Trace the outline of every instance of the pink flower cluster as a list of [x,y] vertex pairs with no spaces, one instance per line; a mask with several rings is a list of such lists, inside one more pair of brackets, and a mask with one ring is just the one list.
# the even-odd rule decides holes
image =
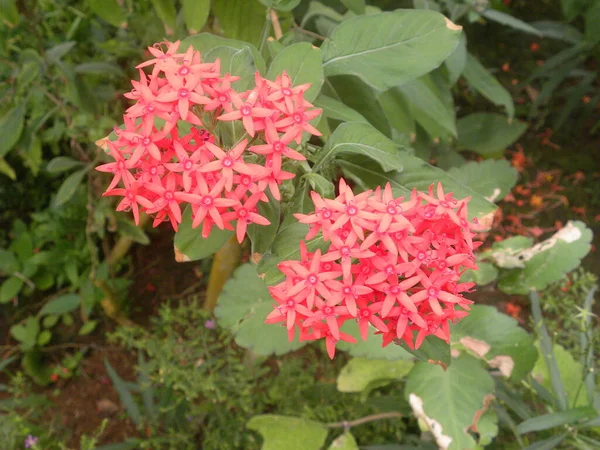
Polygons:
[[457,200],[450,194],[445,194],[440,183],[435,193],[433,184],[427,194],[413,191],[409,198],[395,198],[389,183],[385,187],[355,195],[342,178],[339,184],[339,197],[328,200],[312,191],[315,213],[295,215],[299,222],[310,225],[307,241],[320,233],[329,246],[326,252],[319,250],[309,253],[305,244],[301,243],[301,261],[291,260],[281,262],[278,266],[286,280],[269,289],[276,302],[275,309],[268,315],[266,323],[284,323],[292,341],[297,327],[300,331],[300,340],[325,339],[328,353],[333,358],[337,341],[357,342],[353,337],[339,330],[346,320],[357,320],[362,340],[366,339],[371,325],[382,335],[384,346],[397,339],[405,341],[410,348],[418,348],[429,334],[449,342],[449,321],[455,322],[466,316],[472,302],[461,295],[473,287],[474,283],[458,283],[460,276],[466,268],[477,269],[473,252],[481,243],[473,241],[474,234],[471,230],[481,228],[476,221],[469,223],[467,213],[468,199]]
[[[303,98],[309,84],[293,87],[290,78],[285,72],[272,81],[255,74],[255,86],[246,92],[236,92],[230,85],[240,77],[220,73],[220,62],[202,62],[200,53],[189,47],[185,53],[178,53],[178,41],[148,48],[153,58],[139,65],[140,81],[132,81],[134,89],[124,96],[136,102],[124,114],[124,127],[115,129],[117,140],[105,142],[114,161],[100,166],[96,170],[113,174],[113,179],[104,195],[123,197],[116,210],[132,210],[137,225],[140,211],[154,216],[154,227],[168,219],[176,231],[182,219],[181,205],[191,204],[194,228],[202,224],[202,235],[207,238],[214,224],[221,229],[232,229],[235,221],[237,237],[241,243],[249,223],[268,225],[269,221],[258,214],[257,202],[268,202],[267,189],[276,200],[280,200],[279,184],[294,177],[293,173],[282,170],[283,157],[303,161],[305,156],[291,148],[293,143],[300,144],[303,132],[321,135],[309,122],[322,112]],[[218,121],[241,121],[247,136],[231,148],[223,148],[218,131]],[[149,76],[141,69],[152,67]],[[246,161],[251,154],[254,162]]]

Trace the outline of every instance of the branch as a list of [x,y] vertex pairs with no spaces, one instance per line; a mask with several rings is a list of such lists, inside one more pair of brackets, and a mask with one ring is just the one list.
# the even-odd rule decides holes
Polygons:
[[276,40],[279,40],[283,35],[281,26],[277,13],[274,9],[269,9],[269,13],[273,27]]
[[397,418],[402,418],[403,416],[400,412],[391,411],[393,412],[388,412],[370,415],[357,419],[350,421],[346,421],[330,423],[326,424],[326,428],[344,428],[346,431],[353,427],[364,424],[370,422],[379,420]]

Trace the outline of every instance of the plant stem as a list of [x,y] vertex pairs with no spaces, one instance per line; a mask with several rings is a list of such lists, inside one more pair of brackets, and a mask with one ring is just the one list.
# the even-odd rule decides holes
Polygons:
[[350,428],[370,422],[379,420],[397,418],[402,418],[403,416],[400,412],[391,411],[393,412],[388,412],[370,415],[357,419],[350,421],[346,421],[330,423],[326,424],[326,428],[343,428],[348,431]]
[[269,12],[270,18],[273,25],[274,32],[275,36],[275,39],[278,40],[283,36],[281,25],[279,21],[277,13],[274,9],[270,9]]
[[[122,236],[117,241],[113,247],[107,259],[107,263],[112,266],[128,253],[129,250],[134,242],[133,238]],[[144,214],[140,214],[139,227],[142,228],[144,227],[148,220],[148,215]]]
[[241,259],[242,250],[241,246],[237,241],[235,234],[216,252],[212,264],[206,294],[206,298],[204,304],[204,309],[211,312],[214,310],[219,296],[225,283],[226,283],[239,263]]

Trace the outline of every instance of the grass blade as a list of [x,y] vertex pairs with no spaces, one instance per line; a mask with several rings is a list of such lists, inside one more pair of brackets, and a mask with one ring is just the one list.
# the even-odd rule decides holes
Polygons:
[[534,321],[534,325],[540,341],[540,347],[545,363],[548,368],[554,393],[556,397],[558,408],[564,411],[568,409],[568,401],[566,392],[558,366],[554,355],[552,343],[546,327],[543,321],[538,293],[532,290],[530,295],[531,305],[531,309]]
[[584,407],[574,408],[569,410],[546,414],[529,419],[521,423],[517,426],[517,430],[521,434],[549,429],[568,424],[572,424],[584,420],[594,418],[597,414],[596,410],[590,406],[586,406]]
[[595,400],[595,394],[596,390],[595,383],[595,368],[594,347],[593,342],[594,336],[592,322],[592,308],[594,301],[594,297],[598,286],[593,286],[588,293],[585,300],[583,308],[583,312],[585,319],[585,329],[580,334],[580,343],[583,354],[582,357],[582,365],[587,372],[584,377],[584,382],[588,395],[588,401],[590,405],[599,406],[594,404]]
[[121,379],[105,357],[104,363],[108,374],[119,396],[119,397],[129,416],[136,426],[140,426],[142,422],[142,416],[138,406],[134,400],[132,395],[126,385],[125,381]]

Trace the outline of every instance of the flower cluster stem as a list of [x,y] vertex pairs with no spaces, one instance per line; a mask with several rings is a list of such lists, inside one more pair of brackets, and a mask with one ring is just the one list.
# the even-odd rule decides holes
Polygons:
[[205,310],[212,312],[216,306],[217,300],[221,292],[224,285],[231,276],[233,272],[240,262],[242,253],[242,247],[233,235],[215,254],[211,268],[204,306]]
[[350,428],[371,422],[386,419],[402,418],[404,416],[400,413],[395,411],[380,413],[367,416],[357,419],[350,421],[344,421],[325,424],[327,428],[343,428],[348,431]]

